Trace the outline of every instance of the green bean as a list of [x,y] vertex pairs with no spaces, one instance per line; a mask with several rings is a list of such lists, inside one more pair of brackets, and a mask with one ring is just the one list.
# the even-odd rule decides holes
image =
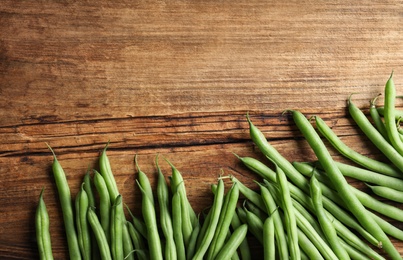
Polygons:
[[321,260],[325,259],[324,258],[317,248],[311,241],[301,230],[302,229],[298,229],[298,241],[301,248],[301,257],[303,252],[304,253],[309,257],[309,259]]
[[281,168],[276,165],[277,178],[277,182],[279,186],[283,207],[286,232],[287,232],[290,252],[290,259],[300,259],[300,252],[298,244],[297,224],[291,197],[287,179],[285,174]]
[[[241,259],[246,260],[251,260],[251,254],[248,242],[249,241],[245,238],[241,243],[240,247],[239,245],[240,256],[241,254]],[[236,209],[231,220],[231,225],[232,229],[235,229],[241,226],[242,225],[241,220],[240,220],[236,211]]]
[[111,209],[110,228],[111,233],[110,236],[111,251],[113,259],[123,259],[124,257],[123,244],[123,228],[124,222],[123,215],[124,217],[123,211],[122,196],[119,194],[115,200],[114,198],[114,202]]
[[125,222],[125,223],[128,229],[130,237],[134,247],[134,249],[138,259],[142,260],[146,260],[148,259],[146,251],[146,247],[144,243],[140,233],[137,231],[132,223],[128,221]]
[[141,170],[137,162],[137,154],[134,158],[138,173],[138,182],[140,183],[141,187],[144,191],[144,194],[148,197],[150,201],[153,205],[154,207],[154,198],[152,189],[148,176],[142,171]]
[[107,241],[110,242],[110,223],[111,201],[109,193],[105,182],[102,176],[98,171],[94,170],[94,184],[99,196],[99,206],[100,222],[103,229],[106,235]]
[[165,238],[165,244],[164,257],[168,260],[173,259],[177,259],[176,247],[174,239],[173,234],[172,220],[169,208],[170,208],[168,186],[165,180],[165,178],[158,163],[158,156],[156,159],[156,164],[158,173],[157,182],[157,197],[159,206],[160,218],[160,222],[161,228]]
[[275,230],[275,239],[279,253],[279,258],[282,259],[289,259],[288,250],[288,246],[285,233],[284,230],[284,226],[281,218],[277,211],[278,207],[273,198],[271,194],[264,185],[259,184],[261,192],[261,195],[268,212],[270,212],[270,217],[274,218],[273,219]]
[[[263,245],[263,221],[257,216],[248,210],[247,211],[246,207],[243,207],[244,213],[245,211],[246,222],[248,226],[248,229],[261,244]],[[238,208],[238,212],[240,209],[241,208]]]
[[393,164],[401,171],[403,171],[403,158],[394,148],[377,130],[368,119],[364,113],[351,101],[351,95],[348,101],[348,106],[349,112],[351,116],[358,126],[367,137],[390,161]]
[[346,250],[352,260],[369,260],[372,259],[368,257],[360,252],[355,248],[351,246],[347,243],[340,239],[340,242],[344,249],[345,250]]
[[384,114],[385,126],[388,137],[390,142],[399,154],[403,155],[403,143],[400,138],[397,130],[395,118],[395,99],[396,93],[395,86],[393,80],[393,72],[385,85],[384,93],[385,91],[384,108]]
[[270,216],[264,221],[263,226],[263,241],[264,259],[275,259],[276,252],[275,247],[275,230],[273,218],[274,217]]
[[305,177],[298,173],[289,161],[284,157],[270,144],[269,144],[267,140],[261,131],[253,124],[248,115],[247,118],[250,130],[250,136],[253,142],[256,144],[260,151],[274,163],[280,167],[291,181],[309,195],[309,184]]
[[362,225],[365,228],[376,238],[381,241],[384,249],[393,259],[401,259],[401,256],[388,237],[374,220],[367,214],[367,210],[365,208],[355,195],[352,195],[350,186],[334,162],[329,152],[317,133],[315,131],[313,127],[303,114],[298,111],[292,111],[294,121],[310,145],[312,149],[318,158],[319,161],[326,171],[331,181],[337,189],[340,196],[346,204],[352,213]]
[[403,241],[403,230],[394,226],[389,222],[377,215],[372,212],[370,212],[370,214],[382,229],[387,234],[393,237],[402,241]]
[[186,251],[183,237],[182,228],[182,216],[181,211],[182,213],[181,206],[182,208],[181,200],[180,196],[181,196],[179,192],[175,192],[172,197],[172,214],[173,236],[175,243],[176,250],[178,259],[182,260],[187,258],[186,257]]
[[84,182],[76,196],[75,203],[75,221],[77,229],[78,241],[82,257],[87,260],[91,259],[91,242],[90,229],[88,225],[87,217],[87,213],[89,205],[89,201],[87,193],[84,188]]
[[107,148],[109,144],[110,143],[108,143],[103,150],[101,154],[99,159],[100,173],[104,179],[105,182],[110,196],[111,202],[111,204],[113,204],[115,199],[118,197],[119,193],[118,189],[117,184],[113,175],[109,159],[106,153]]
[[257,206],[255,204],[248,200],[246,200],[244,204],[245,207],[250,211],[256,215],[263,221],[268,217],[268,213],[267,212],[262,210]]
[[216,229],[210,246],[207,253],[207,259],[214,259],[223,245],[224,245],[225,239],[230,226],[233,215],[235,211],[239,196],[239,189],[237,183],[233,183],[226,195],[225,193],[224,200],[222,210],[220,214]]
[[236,251],[242,242],[245,238],[248,230],[248,226],[245,224],[241,225],[241,226],[234,230],[233,234],[231,235],[229,239],[222,247],[215,258],[213,258],[219,260],[226,259],[230,259],[232,255],[234,255]]
[[141,191],[142,197],[142,210],[143,218],[147,228],[147,237],[149,248],[150,258],[155,260],[159,259],[163,259],[161,242],[158,230],[157,223],[156,214],[154,204],[144,189],[139,181],[136,181]]
[[388,187],[383,186],[379,186],[371,185],[367,184],[367,185],[371,190],[373,193],[383,198],[396,202],[403,203],[403,191],[396,190]]
[[317,128],[322,135],[328,140],[330,144],[344,156],[349,159],[358,164],[368,169],[387,175],[396,177],[397,176],[402,176],[401,172],[394,167],[386,163],[381,162],[368,157],[361,154],[357,152],[345,144],[327,125],[319,116],[315,116],[315,121]]
[[147,228],[145,223],[138,217],[133,214],[128,206],[126,204],[126,209],[128,210],[129,214],[130,215],[132,219],[132,223],[133,225],[142,237],[147,240]]
[[62,211],[65,230],[67,238],[68,248],[70,259],[78,260],[81,259],[81,255],[78,243],[78,239],[76,229],[74,223],[73,205],[69,186],[66,177],[65,173],[61,165],[58,161],[54,152],[48,144],[48,146],[53,155],[53,161],[52,168],[55,181],[59,196],[60,203]]
[[124,219],[124,222],[122,230],[122,237],[123,245],[124,259],[127,260],[134,260],[134,250],[133,243],[130,236],[129,230],[127,225],[125,225],[126,221]]
[[262,199],[260,194],[254,191],[248,187],[246,186],[234,176],[230,176],[232,182],[236,183],[238,184],[239,192],[245,196],[245,198],[246,198],[253,203],[262,210],[265,211],[266,211],[266,207]]
[[380,94],[378,95],[370,101],[370,115],[373,121],[375,126],[377,129],[385,139],[389,142],[389,138],[386,129],[385,124],[378,110],[377,109],[376,104],[377,98],[382,94]]
[[208,223],[206,222],[202,224],[204,225],[208,225],[206,232],[203,237],[202,240],[200,247],[197,249],[195,254],[193,258],[195,260],[199,259],[199,260],[203,259],[203,258],[209,247],[214,235],[215,231],[216,230],[218,221],[223,202],[224,192],[224,184],[222,179],[220,178],[218,182],[217,190],[214,196],[213,204],[211,210],[211,217]]
[[43,198],[44,188],[42,190],[39,197],[39,201],[36,209],[35,218],[36,237],[40,260],[54,260],[53,256],[51,242],[50,229],[49,231],[50,222],[48,212]]
[[194,229],[193,229],[191,237],[190,236],[189,244],[185,250],[186,252],[186,259],[190,260],[191,259],[192,259],[196,250],[196,248],[197,238],[198,238],[201,227],[200,223],[198,222]]
[[331,247],[339,259],[350,259],[349,255],[341,245],[338,238],[336,230],[332,223],[328,217],[323,207],[322,200],[322,195],[320,186],[318,181],[315,177],[315,175],[312,175],[310,183],[311,191],[311,195],[313,203],[319,223],[328,242]]
[[89,207],[87,213],[87,218],[95,237],[100,251],[100,255],[102,260],[112,260],[110,248],[109,244],[106,238],[105,234],[98,218],[95,212],[93,207]]

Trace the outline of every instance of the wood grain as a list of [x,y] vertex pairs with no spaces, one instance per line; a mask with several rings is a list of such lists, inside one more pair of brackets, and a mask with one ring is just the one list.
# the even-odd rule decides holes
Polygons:
[[[119,187],[130,206],[137,210],[138,191],[134,188],[136,173],[132,158],[137,154],[142,168],[153,180],[155,154],[162,154],[171,160],[184,175],[190,199],[198,211],[211,202],[209,188],[222,169],[229,174],[234,174],[253,188],[256,177],[239,164],[232,152],[265,160],[250,141],[245,114],[249,112],[256,125],[261,128],[271,143],[289,160],[315,160],[314,155],[290,120],[280,113],[286,109],[299,109],[308,116],[318,114],[326,120],[348,145],[372,158],[385,159],[355,126],[346,111],[346,98],[354,92],[354,101],[367,112],[369,100],[383,91],[383,87],[393,69],[399,95],[403,79],[403,43],[401,1],[355,1],[349,4],[338,1],[122,1],[61,1],[3,0],[0,8],[0,258],[5,259],[37,259],[33,221],[34,213],[40,190],[45,187],[45,197],[52,223],[53,250],[57,259],[67,259],[66,244],[56,192],[50,170],[51,156],[45,142],[53,147],[66,171],[72,194],[76,193],[87,167],[97,167],[97,157],[105,144],[110,141],[109,154]],[[403,253],[402,243],[395,241],[399,251]],[[335,159],[344,160],[332,149]],[[402,108],[403,101],[398,98],[397,105]],[[168,165],[163,165],[165,171],[169,173]]]

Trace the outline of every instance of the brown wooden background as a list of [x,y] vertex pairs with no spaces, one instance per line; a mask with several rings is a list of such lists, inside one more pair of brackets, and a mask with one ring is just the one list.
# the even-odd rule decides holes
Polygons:
[[[52,157],[44,142],[53,147],[68,176],[71,191],[74,196],[88,167],[97,167],[97,158],[106,143],[110,141],[108,153],[120,190],[129,206],[137,210],[139,197],[135,184],[136,172],[132,157],[137,153],[140,166],[154,181],[156,154],[162,154],[171,160],[184,176],[190,200],[198,212],[211,202],[210,184],[215,183],[221,168],[228,174],[234,174],[252,188],[257,188],[252,181],[258,178],[245,169],[231,153],[263,159],[250,142],[245,115],[248,111],[254,123],[263,130],[271,143],[290,160],[315,160],[312,152],[288,119],[280,114],[285,109],[298,109],[307,115],[320,114],[347,143],[364,154],[381,159],[378,151],[362,136],[346,113],[346,98],[354,92],[354,100],[362,109],[367,109],[371,98],[380,92],[393,69],[399,94],[403,93],[403,28],[402,1],[110,1],[2,0],[0,6],[0,259],[33,259],[37,257],[34,227],[34,212],[40,191],[45,186],[45,197],[52,223],[51,229],[54,254],[59,260],[67,257],[66,244],[57,195],[50,169]],[[161,163],[166,174],[170,174],[168,165]],[[402,243],[396,243],[403,254]],[[336,159],[342,159],[333,151]]]

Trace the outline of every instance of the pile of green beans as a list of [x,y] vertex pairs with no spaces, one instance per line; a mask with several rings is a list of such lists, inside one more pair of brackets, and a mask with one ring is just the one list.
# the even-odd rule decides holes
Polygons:
[[[297,110],[286,111],[317,157],[317,161],[307,162],[289,161],[271,144],[259,128],[252,123],[252,119],[247,115],[250,137],[260,153],[267,157],[267,161],[236,155],[240,162],[256,176],[257,190],[246,186],[234,175],[226,176],[218,175],[217,182],[211,185],[212,199],[210,207],[199,213],[195,212],[188,198],[184,179],[181,173],[169,160],[165,159],[172,171],[169,176],[163,173],[157,155],[155,163],[157,173],[151,177],[156,179],[157,186],[155,192],[150,183],[149,175],[141,170],[135,156],[134,160],[138,175],[136,183],[141,195],[141,212],[132,212],[125,203],[116,183],[107,154],[107,144],[99,156],[99,168],[86,172],[81,186],[73,201],[65,173],[53,150],[49,147],[53,155],[53,174],[60,201],[70,259],[181,259],[186,260],[219,259],[251,259],[255,257],[250,247],[251,240],[261,246],[262,259],[403,259],[392,240],[403,241],[403,230],[392,222],[403,223],[403,211],[399,203],[403,203],[403,134],[399,126],[403,111],[398,110],[395,105],[396,91],[392,74],[385,85],[384,106],[375,106],[380,95],[371,100],[367,114],[352,102],[352,95],[348,100],[349,115],[368,139],[385,158],[381,161],[361,154],[348,147],[319,116],[307,117]],[[37,243],[40,259],[53,259],[49,218],[42,189],[35,217]],[[346,159],[338,162],[331,156],[330,146]],[[363,189],[357,189],[349,183],[349,178],[363,183]]]

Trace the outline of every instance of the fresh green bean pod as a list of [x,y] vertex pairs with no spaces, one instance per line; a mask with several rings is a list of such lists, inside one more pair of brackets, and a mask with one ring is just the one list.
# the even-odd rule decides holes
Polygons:
[[111,199],[108,191],[107,186],[102,176],[98,171],[94,170],[94,184],[99,196],[99,206],[100,222],[102,227],[104,231],[108,242],[110,241],[110,226],[111,206]]
[[118,197],[119,193],[116,181],[113,174],[110,163],[109,159],[106,152],[108,147],[109,143],[108,143],[103,150],[100,156],[99,161],[100,173],[104,179],[105,182],[110,196],[111,202],[111,204],[113,204],[115,199]]
[[242,242],[245,238],[248,230],[248,226],[245,224],[243,224],[235,230],[228,240],[223,246],[214,259],[220,260],[229,259],[230,259],[232,255],[234,255],[236,251]]
[[390,142],[389,139],[386,129],[385,124],[376,106],[376,104],[377,98],[382,94],[380,94],[378,95],[370,101],[370,110],[369,108],[370,115],[373,121],[376,128],[387,141]]
[[371,190],[376,195],[389,200],[400,203],[403,203],[403,191],[396,190],[388,187],[375,185],[371,185],[367,184],[367,185]]
[[214,235],[216,229],[223,203],[224,193],[224,184],[222,179],[220,178],[218,182],[217,190],[214,196],[213,204],[211,210],[211,217],[209,221],[210,222],[204,222],[203,226],[204,225],[208,225],[206,232],[203,237],[202,240],[200,247],[197,249],[195,254],[193,258],[195,260],[202,260],[209,247]]
[[[247,210],[245,206],[243,209],[245,213],[246,220],[247,226],[248,224],[248,229],[260,243],[261,244],[263,245],[263,221],[257,216],[248,210]],[[238,207],[238,211],[240,210]]]
[[403,158],[394,148],[377,130],[368,119],[364,113],[352,102],[351,97],[348,101],[348,106],[349,112],[351,116],[358,126],[367,137],[390,161],[393,164],[403,173]]
[[322,200],[322,195],[320,186],[318,181],[315,177],[315,175],[312,175],[310,183],[311,191],[311,195],[313,203],[319,223],[328,242],[331,247],[339,259],[350,259],[349,255],[342,246],[339,241],[336,230],[330,219],[328,217],[323,207]]
[[111,242],[110,240],[111,247],[111,251],[113,259],[123,259],[124,257],[123,244],[123,230],[124,220],[123,215],[124,217],[123,209],[122,196],[119,194],[116,199],[115,199],[111,209],[110,228],[111,233],[110,234]]
[[284,217],[284,223],[288,237],[289,246],[290,252],[290,259],[300,259],[301,257],[298,243],[297,224],[296,218],[288,184],[288,181],[285,174],[281,168],[276,165],[277,178],[277,182],[279,186],[283,207]]
[[329,141],[329,143],[345,157],[362,166],[370,170],[381,173],[387,175],[396,177],[397,176],[402,176],[402,173],[395,167],[389,164],[382,162],[376,160],[363,155],[357,152],[345,144],[319,116],[315,116],[315,121],[317,128],[322,135]]
[[310,123],[302,113],[298,111],[292,111],[294,121],[310,145],[334,185],[338,189],[338,193],[353,214],[362,225],[365,228],[377,239],[382,242],[383,247],[392,259],[401,259],[401,256],[388,237],[374,220],[367,213],[367,211],[357,197],[351,194],[351,187],[335,164],[325,145]]
[[270,216],[264,221],[263,228],[263,243],[264,255],[264,259],[274,260],[275,258],[276,253],[275,244],[275,231],[273,218],[274,217]]
[[192,234],[189,241],[189,244],[186,249],[186,259],[190,260],[191,259],[192,259],[195,253],[196,249],[197,238],[198,238],[201,227],[200,223],[198,222],[194,229],[193,228]]
[[163,234],[165,238],[165,245],[164,256],[166,260],[177,259],[176,247],[173,234],[172,219],[170,211],[170,204],[169,191],[168,186],[165,180],[165,178],[158,163],[158,157],[156,163],[158,172],[157,183],[157,196],[159,208],[160,216],[160,223]]
[[39,201],[36,209],[35,218],[35,224],[37,244],[39,253],[39,260],[52,260],[54,259],[52,251],[50,231],[49,229],[50,223],[48,212],[43,198],[44,188],[42,190],[39,197]]
[[239,189],[237,184],[235,181],[225,196],[223,205],[222,210],[219,217],[216,230],[213,237],[211,244],[207,253],[207,259],[214,259],[225,242],[226,236],[228,232],[231,222],[234,213],[236,208],[239,196]]
[[100,253],[100,256],[102,260],[112,260],[111,252],[110,247],[105,235],[104,231],[98,218],[95,212],[93,207],[89,207],[87,213],[87,218],[95,237],[97,242]]
[[124,220],[124,222],[122,230],[122,239],[123,247],[124,259],[127,260],[134,260],[134,249],[133,242],[132,242],[128,227],[125,223],[126,223],[126,220]]
[[302,252],[303,253],[305,253],[309,259],[322,260],[324,260],[324,258],[317,248],[305,234],[300,230],[302,229],[298,229],[298,239],[300,247],[301,247],[301,256],[303,256]]
[[172,199],[172,216],[173,236],[174,240],[178,259],[182,260],[186,259],[186,251],[183,237],[182,228],[182,216],[181,211],[182,213],[181,206],[182,208],[181,200],[180,196],[181,196],[179,192],[177,192],[173,194]]
[[[246,260],[251,260],[251,254],[248,241],[245,237],[244,241],[242,241],[240,247],[239,245],[239,250],[241,257],[241,259]],[[236,209],[231,220],[231,225],[232,229],[235,229],[241,226],[242,225],[241,220],[240,220],[236,211]]]
[[128,229],[131,240],[133,244],[137,259],[144,260],[148,260],[148,254],[146,246],[141,235],[130,221],[126,221],[125,223]]
[[89,205],[89,201],[87,193],[84,188],[84,182],[76,196],[75,203],[75,221],[77,229],[78,241],[82,257],[85,260],[91,259],[92,253],[92,249],[90,227],[88,226],[87,213]]
[[399,136],[399,133],[396,126],[395,113],[395,105],[396,91],[395,86],[393,80],[393,72],[385,85],[384,92],[385,97],[384,100],[384,117],[386,132],[390,142],[392,145],[400,155],[403,155],[403,143]]
[[54,152],[50,146],[48,146],[53,154],[53,161],[52,168],[55,181],[59,196],[59,198],[63,216],[63,221],[65,229],[67,240],[68,248],[70,259],[77,260],[82,259],[79,246],[76,228],[74,223],[73,204],[72,200],[69,186],[66,177],[65,173],[61,165],[58,161]]
[[158,229],[156,213],[155,209],[154,204],[150,199],[150,198],[144,189],[139,181],[136,181],[141,191],[142,197],[142,212],[143,218],[147,228],[147,237],[149,248],[150,258],[154,260],[163,259],[162,248],[161,242]]

